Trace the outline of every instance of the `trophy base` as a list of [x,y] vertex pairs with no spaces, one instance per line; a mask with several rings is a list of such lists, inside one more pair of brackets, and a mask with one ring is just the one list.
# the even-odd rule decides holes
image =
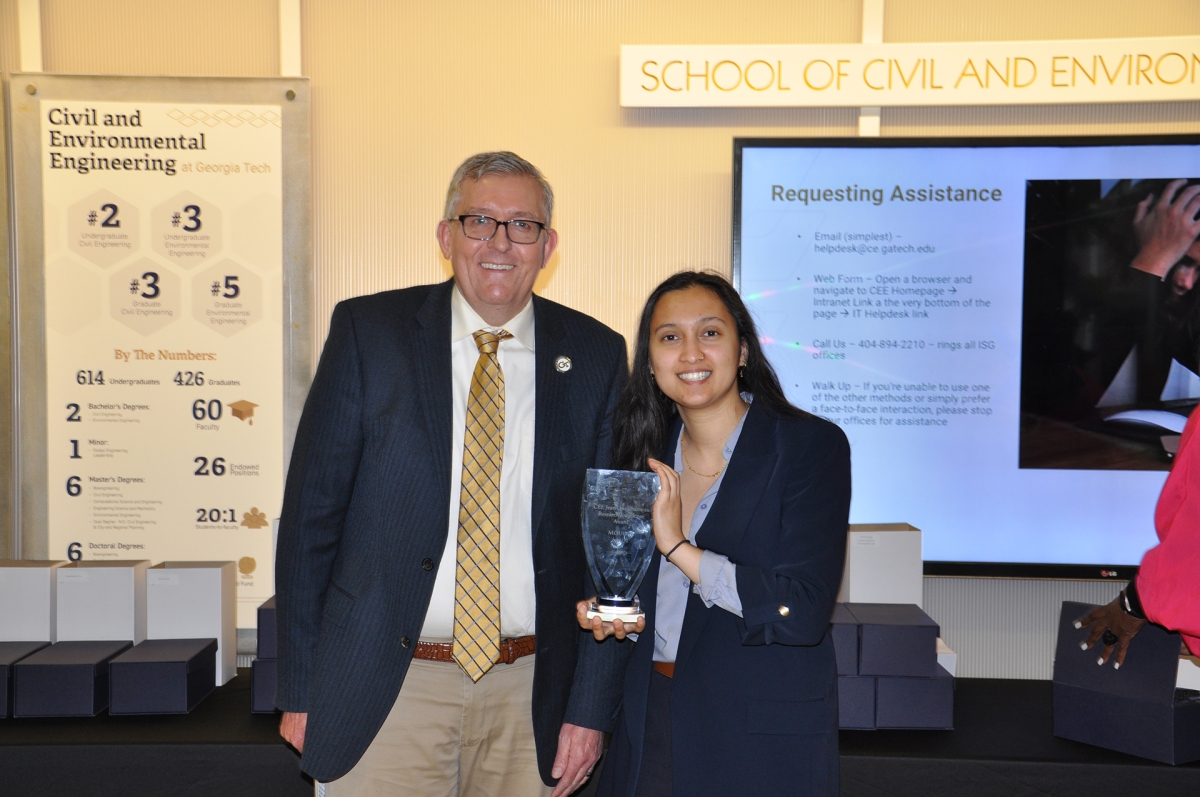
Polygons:
[[634,625],[645,617],[639,600],[635,598],[632,602],[621,602],[620,606],[601,599],[590,603],[586,618],[600,617],[603,622],[611,622],[617,619],[622,620],[623,624]]

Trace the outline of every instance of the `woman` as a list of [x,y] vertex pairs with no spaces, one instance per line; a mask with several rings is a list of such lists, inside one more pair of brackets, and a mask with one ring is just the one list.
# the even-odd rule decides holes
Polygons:
[[[626,797],[762,794],[836,795],[839,790],[836,675],[833,646],[826,632],[842,574],[850,494],[849,446],[840,428],[789,405],[761,346],[750,315],[730,283],[715,275],[685,271],[666,280],[649,296],[640,321],[632,376],[615,418],[614,467],[656,471],[662,486],[652,514],[658,552],[638,593],[646,614],[626,675],[623,704],[601,780],[599,794]],[[579,622],[599,639],[632,631],[621,624],[587,620],[585,601],[577,607]]]

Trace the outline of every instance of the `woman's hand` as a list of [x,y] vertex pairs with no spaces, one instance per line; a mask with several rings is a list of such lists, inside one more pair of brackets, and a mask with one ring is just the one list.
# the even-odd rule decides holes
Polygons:
[[602,641],[611,635],[622,641],[629,633],[641,633],[645,627],[645,616],[639,618],[636,625],[627,625],[621,619],[616,619],[610,623],[602,621],[599,617],[588,618],[587,616],[592,600],[581,601],[577,603],[577,621],[582,629],[592,631],[593,635],[597,641]]
[[657,547],[664,556],[695,584],[700,584],[700,564],[703,552],[688,541],[682,530],[682,505],[679,473],[660,461],[649,459],[648,464],[660,477],[660,490],[652,508],[653,528]]
[[665,555],[686,538],[682,530],[682,510],[679,474],[671,467],[655,459],[648,459],[649,466],[660,478],[660,489],[652,508],[653,531],[658,550]]
[[1136,618],[1126,613],[1121,605],[1121,598],[1119,597],[1106,605],[1098,607],[1076,622],[1076,628],[1090,627],[1091,631],[1084,645],[1085,649],[1091,649],[1109,630],[1118,638],[1115,645],[1105,644],[1097,662],[1101,665],[1106,664],[1115,649],[1116,656],[1115,669],[1123,665],[1129,644],[1133,637],[1147,624],[1146,620]]

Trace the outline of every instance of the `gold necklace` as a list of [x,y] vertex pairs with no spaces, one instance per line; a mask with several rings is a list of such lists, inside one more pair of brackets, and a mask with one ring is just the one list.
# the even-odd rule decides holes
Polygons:
[[705,474],[698,471],[694,468],[689,463],[681,441],[680,450],[687,468],[697,475],[703,478],[714,478],[720,475],[724,468],[728,464],[726,461],[716,473],[710,474]]

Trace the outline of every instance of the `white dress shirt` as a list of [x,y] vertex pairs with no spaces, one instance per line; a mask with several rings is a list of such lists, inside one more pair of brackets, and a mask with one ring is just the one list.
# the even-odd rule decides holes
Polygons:
[[[499,343],[498,358],[504,376],[505,408],[504,439],[500,483],[500,574],[501,636],[518,637],[535,633],[535,602],[531,520],[535,415],[535,349],[533,300],[502,328],[514,336]],[[453,637],[459,513],[466,412],[472,378],[480,354],[472,333],[482,329],[499,332],[480,318],[455,286],[451,299],[452,413],[452,438],[449,533],[420,638],[432,642],[449,642]]]

